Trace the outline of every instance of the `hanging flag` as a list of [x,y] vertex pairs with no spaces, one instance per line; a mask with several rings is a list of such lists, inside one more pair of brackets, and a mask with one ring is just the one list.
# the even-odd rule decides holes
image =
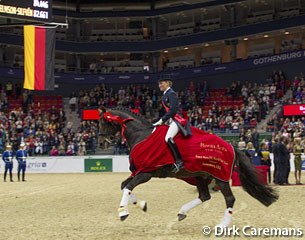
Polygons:
[[55,28],[48,28],[32,26],[24,26],[24,77],[25,75],[24,84],[24,88],[31,90],[54,90],[54,71],[55,49]]

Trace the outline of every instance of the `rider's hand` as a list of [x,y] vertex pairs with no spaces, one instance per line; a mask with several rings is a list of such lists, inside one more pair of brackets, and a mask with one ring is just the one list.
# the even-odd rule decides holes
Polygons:
[[153,124],[153,126],[163,125],[162,124],[163,122],[161,118],[160,120]]

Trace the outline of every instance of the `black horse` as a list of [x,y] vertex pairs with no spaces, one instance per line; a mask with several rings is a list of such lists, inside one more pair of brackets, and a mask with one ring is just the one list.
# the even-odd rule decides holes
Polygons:
[[[147,206],[146,201],[138,201],[136,197],[132,192],[135,187],[150,180],[153,177],[189,178],[191,178],[199,193],[199,197],[182,206],[178,214],[178,220],[183,220],[186,216],[187,212],[201,203],[211,198],[209,191],[208,184],[214,177],[210,174],[206,172],[191,172],[184,169],[176,174],[172,172],[171,166],[164,166],[155,170],[147,172],[139,172],[134,176],[128,177],[121,185],[123,192],[119,210],[119,216],[122,221],[126,219],[129,215],[128,206],[129,201],[135,204],[146,212]],[[147,138],[151,134],[154,127],[146,120],[142,116],[124,108],[115,108],[101,111],[100,125],[100,132],[105,135],[112,135],[120,131],[123,138],[127,141],[130,151],[140,142]],[[242,186],[245,191],[264,205],[268,206],[278,199],[277,193],[271,187],[263,185],[259,177],[257,171],[252,165],[248,157],[240,150],[234,148],[235,156],[234,162],[237,167]],[[233,207],[235,200],[228,181],[224,182],[216,178],[215,179],[225,199],[227,209],[219,226],[226,227],[231,223]],[[215,136],[220,141],[224,141],[218,137]],[[192,141],[191,137],[188,141]]]

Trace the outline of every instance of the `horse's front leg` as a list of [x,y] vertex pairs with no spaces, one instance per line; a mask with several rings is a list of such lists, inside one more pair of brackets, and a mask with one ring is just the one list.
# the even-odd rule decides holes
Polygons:
[[132,191],[135,187],[150,180],[151,178],[151,174],[149,173],[139,173],[139,174],[132,178],[131,179],[129,178],[122,183],[126,183],[127,184],[122,184],[122,186],[124,185],[122,198],[120,203],[119,212],[119,216],[121,220],[122,221],[126,219],[129,215],[128,207],[128,203],[129,201],[133,203],[138,205],[143,211],[147,211],[147,206],[145,201],[142,201],[138,202],[136,195],[133,194]]
[[135,205],[145,212],[147,211],[147,205],[146,201],[142,200],[138,200],[137,196],[132,192],[131,193],[129,197],[129,202]]

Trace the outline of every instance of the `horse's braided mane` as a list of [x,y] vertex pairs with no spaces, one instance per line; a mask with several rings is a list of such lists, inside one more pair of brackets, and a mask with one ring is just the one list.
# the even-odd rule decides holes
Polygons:
[[117,107],[113,108],[110,110],[121,111],[130,115],[144,124],[148,124],[151,125],[151,124],[148,120],[144,118],[144,116],[138,113],[136,113],[132,111],[128,108],[122,107]]

